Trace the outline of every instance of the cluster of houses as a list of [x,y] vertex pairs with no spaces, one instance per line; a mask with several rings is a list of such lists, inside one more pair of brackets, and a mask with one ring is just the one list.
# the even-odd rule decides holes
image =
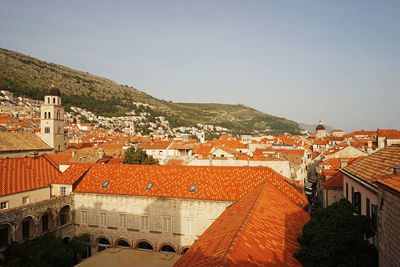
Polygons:
[[[162,263],[166,266],[247,265],[301,265],[292,255],[301,248],[297,242],[303,226],[310,218],[311,207],[327,206],[343,198],[352,202],[357,213],[371,217],[376,234],[370,241],[379,249],[380,266],[395,266],[400,260],[400,211],[400,132],[396,130],[358,131],[347,134],[340,130],[326,131],[321,122],[315,132],[305,136],[284,135],[276,136],[258,136],[244,135],[237,137],[222,135],[217,139],[205,141],[183,136],[173,138],[140,136],[129,133],[111,133],[109,129],[81,123],[64,123],[60,91],[53,86],[47,90],[40,114],[40,131],[19,133],[6,131],[0,132],[0,255],[12,241],[22,242],[50,231],[66,240],[81,233],[90,233],[87,258],[80,266],[95,266],[113,253],[113,259],[123,258],[140,259],[149,265]],[[124,164],[124,154],[131,145],[141,149],[160,163],[152,166]]]

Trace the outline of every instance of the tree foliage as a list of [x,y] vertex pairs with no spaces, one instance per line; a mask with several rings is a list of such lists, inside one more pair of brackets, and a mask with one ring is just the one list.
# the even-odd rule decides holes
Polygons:
[[31,240],[27,240],[22,243],[17,243],[15,242],[9,245],[5,253],[5,257],[2,264],[7,267],[22,266],[32,267],[36,266],[45,267],[63,267],[72,266],[78,262],[78,258],[86,254],[87,243],[89,239],[87,234],[75,237],[66,243],[62,239],[57,237],[52,233],[49,232],[42,236]]
[[354,207],[348,200],[342,199],[326,208],[317,210],[313,213],[310,221],[304,226],[302,236],[298,239],[302,249],[294,255],[304,266],[377,266],[378,262],[377,249],[366,240],[373,236],[374,232],[369,217],[358,215],[354,215]]
[[125,153],[124,159],[124,163],[130,164],[141,165],[139,164],[146,165],[155,165],[159,164],[155,161],[153,157],[147,155],[145,151],[139,148],[137,149],[134,147],[130,147]]

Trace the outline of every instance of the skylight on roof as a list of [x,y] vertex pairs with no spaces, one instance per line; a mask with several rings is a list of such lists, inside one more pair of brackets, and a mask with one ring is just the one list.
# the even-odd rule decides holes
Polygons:
[[101,187],[102,188],[104,189],[109,185],[110,181],[111,180],[108,180],[104,181]]
[[190,193],[194,193],[196,191],[197,185],[196,184],[192,184],[190,187],[189,191]]
[[153,182],[149,182],[146,187],[145,190],[150,190],[152,187],[153,186]]

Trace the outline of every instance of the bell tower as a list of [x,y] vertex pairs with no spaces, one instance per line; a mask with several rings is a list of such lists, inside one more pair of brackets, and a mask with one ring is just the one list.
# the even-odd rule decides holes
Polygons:
[[43,104],[41,107],[41,115],[40,136],[42,140],[57,151],[62,151],[65,149],[64,130],[64,108],[61,104],[61,94],[60,90],[52,85],[49,89],[46,90]]

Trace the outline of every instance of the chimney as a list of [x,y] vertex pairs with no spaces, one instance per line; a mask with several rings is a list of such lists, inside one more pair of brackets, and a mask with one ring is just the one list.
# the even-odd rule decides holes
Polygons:
[[348,164],[348,159],[342,158],[338,159],[340,160],[340,168],[345,168]]
[[367,142],[368,144],[368,148],[371,149],[372,147],[372,140],[368,140]]
[[73,150],[72,152],[72,156],[73,158],[76,154],[76,150]]
[[397,165],[393,167],[394,169],[394,175],[399,176],[400,176],[400,165]]

